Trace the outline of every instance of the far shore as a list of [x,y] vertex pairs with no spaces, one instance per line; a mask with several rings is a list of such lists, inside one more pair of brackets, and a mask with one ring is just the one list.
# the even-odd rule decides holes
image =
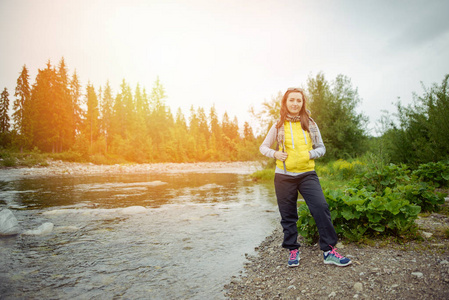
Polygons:
[[97,165],[90,163],[78,163],[50,160],[47,167],[30,167],[10,168],[0,169],[0,172],[13,172],[17,175],[22,176],[48,176],[81,175],[114,174],[151,173],[184,173],[188,172],[205,173],[226,173],[249,174],[261,169],[261,163],[257,161],[219,162],[206,162],[184,163],[156,163],[134,164]]

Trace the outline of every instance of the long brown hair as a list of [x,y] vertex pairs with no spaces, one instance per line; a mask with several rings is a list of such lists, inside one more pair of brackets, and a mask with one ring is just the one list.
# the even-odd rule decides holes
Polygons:
[[285,93],[283,97],[281,102],[280,115],[280,119],[276,126],[277,129],[284,125],[288,112],[287,106],[286,103],[288,97],[290,93],[294,92],[298,92],[302,94],[303,100],[303,104],[299,114],[301,121],[302,130],[309,131],[309,112],[306,107],[306,102],[307,104],[308,100],[303,89],[299,88],[289,88]]

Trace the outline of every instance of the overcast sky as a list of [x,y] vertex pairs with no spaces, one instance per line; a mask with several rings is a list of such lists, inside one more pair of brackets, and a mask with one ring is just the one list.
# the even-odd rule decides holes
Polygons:
[[38,70],[43,69],[48,60],[57,65],[63,56],[71,74],[76,69],[84,88],[89,80],[97,89],[109,80],[115,94],[123,78],[135,89],[137,82],[150,91],[158,75],[168,94],[166,101],[174,114],[179,106],[188,118],[190,105],[203,107],[207,112],[213,104],[221,117],[226,110],[232,119],[236,115],[241,125],[245,120],[256,127],[248,112],[251,105],[258,109],[263,101],[270,99],[290,86],[305,86],[308,78],[322,71],[329,82],[339,74],[347,75],[363,100],[358,109],[368,116],[372,129],[384,109],[394,110],[393,104],[399,97],[403,103],[411,103],[413,91],[422,95],[421,81],[428,88],[433,83],[441,83],[445,74],[449,74],[449,1],[391,1],[379,1],[225,0],[173,0],[114,0],[0,0],[0,88],[8,87],[11,104],[17,79],[24,63],[28,67],[33,84]]

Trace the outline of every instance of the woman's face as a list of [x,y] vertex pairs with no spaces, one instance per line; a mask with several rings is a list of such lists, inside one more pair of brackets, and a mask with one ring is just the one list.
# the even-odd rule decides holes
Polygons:
[[290,115],[294,116],[298,116],[303,105],[303,97],[301,93],[299,92],[292,92],[288,95],[286,103],[287,109]]

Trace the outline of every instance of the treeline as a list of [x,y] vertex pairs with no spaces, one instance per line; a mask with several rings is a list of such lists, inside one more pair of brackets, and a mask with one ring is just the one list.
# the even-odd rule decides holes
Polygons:
[[[167,97],[163,86],[158,78],[149,92],[138,84],[133,91],[125,79],[114,94],[109,82],[97,89],[90,82],[83,89],[76,72],[69,76],[63,57],[57,67],[48,62],[45,69],[39,70],[34,83],[30,84],[28,69],[24,65],[18,78],[13,101],[10,101],[10,94],[6,88],[1,92],[0,105],[0,149],[34,150],[50,153],[71,153],[68,158],[93,161],[97,163],[126,161],[133,162],[176,162],[252,160],[262,158],[258,150],[259,146],[272,124],[278,119],[282,92],[256,109],[250,109],[264,131],[257,138],[247,121],[241,129],[235,116],[232,120],[225,112],[220,120],[213,105],[208,111],[201,107],[191,107],[187,120],[180,108],[173,114],[165,102]],[[378,137],[370,137],[367,132],[368,117],[356,111],[361,99],[347,76],[339,75],[333,80],[327,80],[322,72],[308,78],[305,88],[309,100],[308,107],[319,127],[327,150],[324,161],[355,158],[371,152],[381,163],[404,163],[413,167],[423,163],[449,160],[449,95],[448,88],[449,74],[440,85],[435,84],[420,96],[414,95],[414,104],[407,106],[396,103],[397,111],[392,114],[385,112],[378,124]]]
[[249,124],[245,122],[244,127],[240,130],[236,116],[231,120],[226,112],[220,120],[213,105],[207,113],[202,107],[191,107],[188,121],[179,107],[174,116],[165,102],[166,94],[163,86],[158,78],[149,93],[138,84],[133,91],[124,79],[118,92],[114,94],[109,82],[96,90],[90,81],[83,90],[76,71],[70,77],[63,57],[56,68],[49,61],[44,69],[39,69],[34,83],[31,85],[27,67],[23,66],[15,89],[11,120],[8,114],[10,104],[9,93],[5,87],[1,95],[0,104],[0,147],[5,148],[12,148],[18,151],[37,149],[43,152],[62,153],[72,152],[87,159],[94,157],[99,161],[162,162],[220,161],[249,160],[254,159],[259,145]]
[[396,163],[404,163],[413,167],[416,167],[421,164],[431,162],[445,161],[449,160],[449,92],[448,88],[449,78],[449,74],[447,74],[440,85],[435,83],[429,88],[424,88],[424,93],[420,96],[414,94],[413,103],[407,106],[402,105],[399,101],[396,104],[397,111],[393,115],[385,111],[379,123],[379,129],[381,136],[373,141],[380,156],[387,162]]

